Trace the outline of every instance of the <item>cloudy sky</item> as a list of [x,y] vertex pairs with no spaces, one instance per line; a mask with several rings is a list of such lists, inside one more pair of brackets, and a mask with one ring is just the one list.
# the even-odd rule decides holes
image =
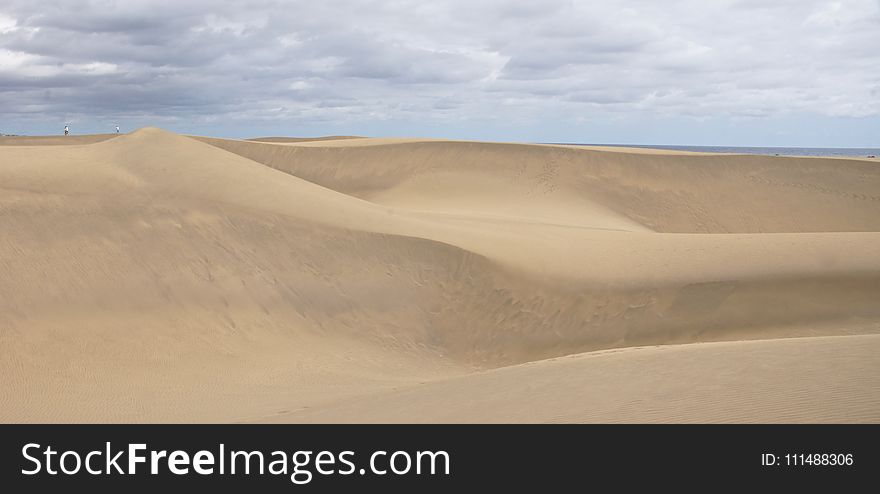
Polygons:
[[378,136],[424,136],[548,142],[880,147],[880,0],[691,0],[653,1],[520,0],[198,1],[65,1],[44,5],[33,0],[0,1],[0,133],[57,133],[67,122],[75,133],[108,131],[116,122],[126,130],[150,124],[181,132],[227,136],[351,134]]

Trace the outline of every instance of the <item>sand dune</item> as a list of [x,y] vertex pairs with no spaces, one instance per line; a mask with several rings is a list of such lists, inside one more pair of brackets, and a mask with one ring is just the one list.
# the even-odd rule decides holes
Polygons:
[[77,145],[90,144],[110,139],[119,136],[118,134],[88,134],[90,135],[30,136],[0,136],[0,146],[37,146],[60,145]]
[[[261,142],[186,137],[151,128],[118,137],[66,146],[34,144],[0,147],[0,421],[757,421],[876,421],[880,303],[880,167],[858,160],[720,155],[410,139],[346,139]],[[647,345],[676,346],[586,354],[555,361],[541,359]],[[533,402],[528,382],[541,383],[540,407]],[[729,391],[718,398],[705,391],[715,385]]]
[[599,204],[648,229],[668,233],[747,233],[880,231],[880,170],[874,162],[859,160],[778,157],[747,155],[722,155],[640,150],[636,153],[569,146],[530,145],[400,139],[354,139],[338,141],[267,146],[256,143],[205,138],[206,142],[320,185],[358,197],[394,203],[397,198],[427,194],[429,198],[450,197],[446,206],[454,208],[463,197],[482,191],[479,186],[463,190],[472,179],[478,184],[497,184],[483,193],[493,193],[492,199],[541,205],[571,199]]
[[263,137],[247,139],[247,141],[278,143],[294,143],[316,141],[325,141],[360,138],[356,136],[323,136],[319,137]]
[[843,423],[880,421],[880,372],[880,335],[806,338],[665,346],[604,351],[540,361],[381,393],[366,398],[348,399],[328,406],[296,410],[260,420],[264,422],[336,422],[455,423],[459,422],[504,423],[730,422],[785,423],[810,422]]

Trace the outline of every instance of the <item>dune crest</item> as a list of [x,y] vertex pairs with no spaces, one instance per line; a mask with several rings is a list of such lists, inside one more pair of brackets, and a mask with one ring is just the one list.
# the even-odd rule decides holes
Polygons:
[[[830,377],[783,394],[785,380],[770,381],[750,395],[756,375],[736,376],[745,355],[758,354],[778,370],[813,358],[809,373],[843,354],[850,355],[840,376],[865,375],[867,390],[852,399],[825,402],[793,419],[872,421],[880,398],[873,392],[877,354],[854,349],[875,347],[880,326],[880,167],[858,160],[606,151],[563,146],[353,138],[266,142],[184,137],[154,127],[111,138],[68,145],[0,146],[0,371],[3,376],[0,421],[128,421],[397,420],[400,416],[382,408],[383,396],[421,411],[443,395],[464,400],[495,382],[502,390],[526,379],[560,379],[567,373],[587,391],[575,401],[555,401],[559,409],[534,408],[534,415],[493,415],[492,406],[474,415],[453,405],[448,414],[424,415],[425,420],[490,421],[607,420],[612,411],[576,412],[598,398],[598,378],[621,366],[673,367],[669,379],[679,379],[687,362],[710,360],[714,373],[730,373],[738,404],[765,400],[769,411],[759,417],[720,402],[697,405],[678,418],[660,401],[644,414],[621,415],[621,420],[730,421],[773,419],[772,410],[838,386]],[[586,353],[564,372],[556,362],[524,363],[606,349],[673,344],[677,350],[652,352],[649,360]],[[673,381],[635,380],[615,398],[621,407],[644,387],[664,387]],[[497,406],[531,406],[514,388]]]

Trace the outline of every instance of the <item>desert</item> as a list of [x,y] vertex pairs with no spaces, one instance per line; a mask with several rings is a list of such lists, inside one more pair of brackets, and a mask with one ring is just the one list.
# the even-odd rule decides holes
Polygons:
[[880,418],[880,171],[877,160],[694,153],[660,150],[405,138],[365,137],[228,139],[183,135],[151,127],[120,135],[0,137],[0,422],[878,422]]

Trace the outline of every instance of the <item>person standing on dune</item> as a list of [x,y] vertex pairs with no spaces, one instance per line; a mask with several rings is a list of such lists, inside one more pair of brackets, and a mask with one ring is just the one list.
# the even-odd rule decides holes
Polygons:
[[118,134],[120,133],[120,129],[118,125],[116,125],[115,130],[116,128],[116,133]]
[[69,133],[69,127],[66,125],[65,125],[64,130],[64,134],[66,137]]

